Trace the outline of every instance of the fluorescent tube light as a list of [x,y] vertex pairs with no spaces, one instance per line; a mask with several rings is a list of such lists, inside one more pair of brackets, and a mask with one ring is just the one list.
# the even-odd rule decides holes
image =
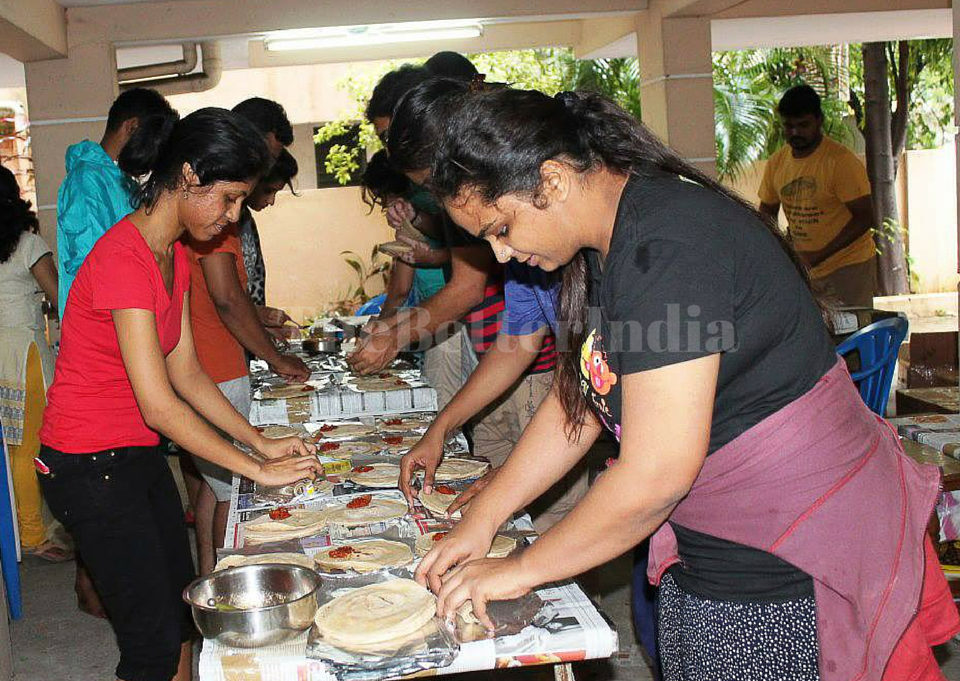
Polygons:
[[274,51],[307,50],[380,45],[400,43],[442,40],[467,39],[480,37],[483,33],[482,28],[479,24],[464,26],[428,28],[424,27],[405,31],[402,25],[392,25],[380,27],[357,27],[350,29],[341,29],[334,33],[319,34],[308,36],[286,38],[279,36],[268,38],[265,42],[267,50]]

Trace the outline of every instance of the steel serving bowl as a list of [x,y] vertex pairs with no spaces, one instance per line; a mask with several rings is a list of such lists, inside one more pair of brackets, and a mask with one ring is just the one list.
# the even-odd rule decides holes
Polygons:
[[195,580],[183,591],[183,599],[191,606],[194,622],[203,637],[232,647],[252,648],[275,644],[291,639],[311,626],[318,607],[316,594],[322,580],[317,573],[301,566],[281,564],[261,564],[235,567],[210,574]]
[[305,353],[312,356],[322,353],[334,353],[339,351],[341,344],[339,340],[335,340],[312,338],[307,338],[302,341],[302,348]]

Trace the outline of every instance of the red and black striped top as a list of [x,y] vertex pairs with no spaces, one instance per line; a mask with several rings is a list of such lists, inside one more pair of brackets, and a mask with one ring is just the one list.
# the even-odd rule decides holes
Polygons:
[[[485,288],[483,301],[470,311],[462,320],[465,325],[475,352],[480,357],[492,347],[499,333],[505,304],[502,272],[499,272],[497,278],[489,280]],[[553,370],[556,366],[558,356],[554,336],[550,333],[545,339],[540,351],[526,374],[538,374]]]

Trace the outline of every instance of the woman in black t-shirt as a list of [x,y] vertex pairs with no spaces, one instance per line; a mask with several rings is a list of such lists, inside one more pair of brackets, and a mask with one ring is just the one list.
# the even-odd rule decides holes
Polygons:
[[[469,233],[488,239],[499,261],[514,259],[550,271],[565,265],[559,318],[571,329],[552,395],[544,402],[496,480],[472,500],[462,522],[423,561],[416,576],[438,594],[438,612],[447,616],[468,598],[486,624],[485,602],[518,596],[541,584],[575,575],[615,558],[655,532],[651,576],[661,584],[660,653],[665,680],[788,679],[799,681],[836,677],[835,654],[881,671],[917,606],[922,579],[924,525],[935,490],[926,474],[913,469],[884,427],[863,405],[836,356],[804,268],[778,230],[745,201],[687,164],[626,113],[599,96],[503,90],[465,93],[452,113],[432,168],[432,185],[453,219]],[[849,547],[811,546],[810,535],[845,537],[846,514],[869,499],[859,472],[869,459],[888,472],[910,468],[911,481],[881,493],[915,512],[904,532],[911,574],[897,573],[913,590],[871,606],[868,582],[855,576],[846,585],[856,626],[883,622],[886,649],[850,624],[853,648],[817,640],[850,613],[820,590],[830,575],[809,557],[827,548],[830,570],[845,560],[855,574],[872,550],[887,551],[894,538],[879,531],[855,535]],[[572,468],[605,426],[621,441],[620,461],[601,476],[584,501],[519,557],[483,560],[499,525]],[[848,464],[834,448],[852,450],[852,473],[842,476],[834,462]],[[811,425],[805,429],[770,428],[778,419]],[[711,533],[711,515],[724,516],[724,532]],[[881,524],[900,520],[873,506]],[[887,600],[905,604],[896,614],[884,609]],[[832,489],[845,486],[843,500],[830,499]],[[738,509],[731,520],[719,498]],[[666,546],[676,555],[653,555]],[[829,414],[816,412],[829,401]]]

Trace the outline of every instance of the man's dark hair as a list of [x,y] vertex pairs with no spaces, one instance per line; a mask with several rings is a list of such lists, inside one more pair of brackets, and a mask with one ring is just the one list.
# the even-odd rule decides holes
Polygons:
[[285,148],[293,143],[294,137],[291,124],[283,107],[275,101],[258,97],[252,97],[237,104],[231,111],[242,116],[252,123],[265,136],[269,133],[273,133],[276,138]]
[[293,178],[298,174],[299,167],[295,157],[286,149],[282,149],[280,153],[268,172],[261,179],[261,183],[266,184],[280,183],[289,187],[292,194],[296,195],[292,182]]
[[120,94],[114,101],[109,110],[106,128],[108,132],[116,132],[124,122],[132,118],[137,118],[140,124],[150,117],[177,118],[177,113],[163,96],[156,91],[148,88],[133,88]]
[[407,64],[384,75],[375,87],[372,93],[366,109],[366,117],[369,122],[375,118],[392,116],[393,111],[397,104],[404,94],[420,83],[430,78],[434,75],[424,67]]
[[795,117],[811,114],[819,118],[823,116],[820,97],[813,88],[807,85],[793,87],[786,91],[780,100],[777,109],[779,114],[784,116]]
[[435,54],[426,61],[423,66],[433,75],[463,80],[470,80],[479,73],[476,67],[465,56],[453,51],[442,51]]

